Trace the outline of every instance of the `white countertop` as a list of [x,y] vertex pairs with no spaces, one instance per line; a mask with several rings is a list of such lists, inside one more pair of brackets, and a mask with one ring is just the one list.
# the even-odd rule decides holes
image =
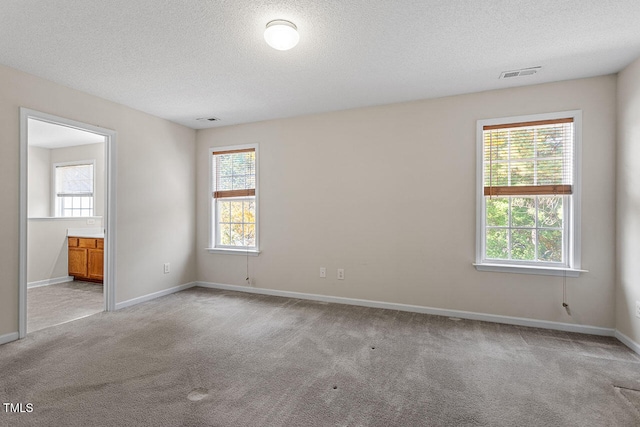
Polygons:
[[68,228],[67,231],[67,236],[86,238],[104,238],[104,231],[100,228]]

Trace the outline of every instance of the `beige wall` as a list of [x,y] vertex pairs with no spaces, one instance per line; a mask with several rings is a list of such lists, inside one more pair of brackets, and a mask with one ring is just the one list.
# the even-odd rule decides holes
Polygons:
[[46,217],[51,216],[50,208],[51,194],[51,188],[50,184],[51,178],[51,150],[45,148],[29,146],[28,149],[28,180],[29,184],[28,201],[28,217]]
[[[243,256],[210,254],[204,250],[208,243],[208,147],[253,143],[260,143],[260,256],[248,259],[250,273],[256,287],[416,305],[613,328],[615,324],[614,271],[614,196],[616,75],[510,89],[205,130],[197,132],[198,208],[197,264],[199,280],[218,283],[244,285],[248,260]],[[479,272],[471,266],[475,256],[476,120],[481,119],[569,110],[583,110],[583,138],[582,267],[590,271],[579,278],[567,280],[571,318],[562,307],[562,277]],[[336,268],[345,268],[345,281],[336,280]],[[318,278],[320,266],[327,267],[327,279]]]
[[94,224],[88,224],[87,218],[72,218],[66,219],[40,218],[38,219],[29,219],[27,224],[28,236],[28,263],[27,280],[28,284],[45,280],[63,278],[68,276],[68,257],[67,232],[68,228],[78,229],[83,228],[96,230],[102,228],[102,218],[93,218]]
[[[104,213],[105,187],[105,143],[83,145],[51,149],[45,149],[38,147],[29,147],[28,172],[28,212],[29,218],[39,217],[40,218],[53,216],[55,207],[51,204],[53,188],[51,181],[54,164],[58,163],[89,160],[95,161],[95,170],[94,215],[102,217]],[[88,224],[86,219],[29,219],[28,224],[28,243],[27,282],[31,283],[49,279],[55,279],[68,276],[68,256],[66,240],[67,228],[102,228],[102,219],[93,219],[94,224]],[[47,152],[45,156],[41,151]]]
[[[195,131],[112,102],[53,83],[4,66],[0,66],[0,179],[2,183],[4,204],[0,212],[0,329],[0,335],[16,332],[18,328],[19,164],[19,107],[25,107],[97,126],[115,130],[117,134],[117,194],[116,301],[120,302],[189,282],[194,280],[195,193],[194,189]],[[172,272],[165,275],[162,268],[164,262],[171,262]]]
[[640,300],[640,133],[640,58],[619,74],[618,91],[617,202],[617,285],[616,291],[617,301],[616,311],[617,315],[616,324],[618,330],[637,343],[640,343],[640,319],[635,316],[636,302]]
[[[6,203],[0,213],[0,335],[17,331],[18,283],[19,110],[22,106],[118,131],[117,264],[117,298],[119,302],[195,280],[244,285],[248,260],[241,256],[208,254],[204,249],[208,243],[208,147],[259,142],[260,146],[260,218],[262,255],[249,259],[249,272],[256,287],[366,299],[614,328],[615,324],[614,259],[616,76],[608,76],[579,80],[212,129],[197,132],[143,113],[0,65],[0,170]],[[479,119],[575,109],[583,110],[583,267],[590,272],[577,279],[567,279],[571,318],[562,310],[562,278],[476,271],[473,267],[475,244],[475,125]],[[625,72],[630,86],[639,87],[632,67]],[[345,268],[345,281],[335,280],[335,269]],[[172,274],[162,275],[163,262],[172,262]],[[618,326],[638,342],[630,330],[618,317]],[[321,265],[328,269],[327,279],[317,277]]]
[[[105,143],[83,145],[51,149],[46,149],[38,147],[29,147],[28,170],[28,212],[29,218],[38,218],[53,216],[55,207],[51,204],[53,188],[51,184],[53,165],[57,163],[90,160],[95,160],[95,172],[94,215],[102,217],[104,213],[105,187]],[[28,243],[27,282],[31,283],[49,279],[55,279],[68,276],[68,255],[66,242],[67,228],[102,228],[101,218],[93,220],[95,224],[88,224],[86,219],[29,219],[28,224]]]

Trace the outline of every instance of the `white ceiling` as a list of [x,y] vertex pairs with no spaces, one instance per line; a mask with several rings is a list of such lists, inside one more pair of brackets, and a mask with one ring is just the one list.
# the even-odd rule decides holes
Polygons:
[[[208,127],[481,91],[499,88],[617,73],[640,55],[640,0],[563,0],[281,0],[119,0],[97,1],[69,0],[2,0],[0,11],[0,63],[195,128]],[[264,42],[263,33],[267,21],[286,18],[299,26],[300,44],[290,51],[275,51]],[[500,72],[542,65],[542,71],[533,76],[499,80]],[[200,122],[194,119],[213,116],[220,118],[220,123]]]
[[50,149],[100,143],[106,141],[104,136],[81,130],[65,126],[50,123],[30,118],[28,121],[28,145],[33,146]]

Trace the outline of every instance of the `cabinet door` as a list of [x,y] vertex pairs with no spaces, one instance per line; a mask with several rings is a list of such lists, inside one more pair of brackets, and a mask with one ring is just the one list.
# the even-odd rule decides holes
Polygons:
[[79,248],[69,247],[68,252],[68,274],[72,276],[79,277],[87,277],[87,249]]
[[88,249],[88,278],[98,280],[103,280],[104,251],[100,249]]

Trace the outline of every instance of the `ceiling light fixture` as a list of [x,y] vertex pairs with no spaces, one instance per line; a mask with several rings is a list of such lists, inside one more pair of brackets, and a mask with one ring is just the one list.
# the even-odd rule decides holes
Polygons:
[[272,48],[283,51],[288,50],[296,46],[299,41],[299,36],[296,25],[289,21],[283,20],[274,20],[267,23],[264,35],[265,40]]

